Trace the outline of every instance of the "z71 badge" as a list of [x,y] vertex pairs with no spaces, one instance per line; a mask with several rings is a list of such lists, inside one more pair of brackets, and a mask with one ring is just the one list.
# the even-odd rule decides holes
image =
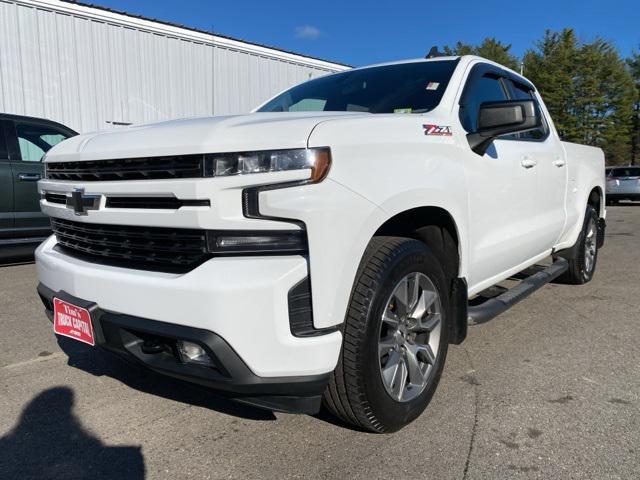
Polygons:
[[452,136],[451,126],[446,126],[430,124],[423,124],[423,128],[425,129],[425,135],[448,136]]

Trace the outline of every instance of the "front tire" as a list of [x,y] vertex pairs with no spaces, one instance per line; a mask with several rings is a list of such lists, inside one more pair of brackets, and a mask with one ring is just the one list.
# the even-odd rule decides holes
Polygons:
[[331,377],[323,398],[325,406],[335,415],[356,427],[375,432],[394,432],[408,424],[423,412],[434,393],[441,375],[448,347],[450,319],[449,291],[441,263],[424,243],[411,239],[396,237],[374,237],[367,248],[357,274],[343,330],[343,345],[337,366]]
[[572,256],[567,258],[569,265],[568,270],[561,276],[557,280],[558,283],[562,283],[578,285],[587,283],[592,279],[596,268],[598,252],[597,242],[598,230],[598,214],[592,205],[588,205],[586,209],[582,230],[578,239],[578,247]]

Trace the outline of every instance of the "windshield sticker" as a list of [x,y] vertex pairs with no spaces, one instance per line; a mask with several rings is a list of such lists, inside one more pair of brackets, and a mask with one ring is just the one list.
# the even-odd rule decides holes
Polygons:
[[396,108],[395,110],[394,108],[394,113],[412,113],[412,108]]
[[439,86],[439,82],[428,82],[426,88],[426,90],[437,90]]
[[425,135],[446,136],[452,136],[452,131],[450,126],[437,125],[431,124],[422,124],[425,131]]

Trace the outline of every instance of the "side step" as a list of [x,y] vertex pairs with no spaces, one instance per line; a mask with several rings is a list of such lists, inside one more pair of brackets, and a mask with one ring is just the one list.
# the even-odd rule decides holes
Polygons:
[[468,324],[473,325],[484,323],[492,319],[527,297],[536,291],[541,287],[555,279],[565,272],[568,268],[568,261],[562,258],[557,258],[551,265],[532,275],[523,279],[519,284],[497,296],[489,299],[478,305],[468,305]]

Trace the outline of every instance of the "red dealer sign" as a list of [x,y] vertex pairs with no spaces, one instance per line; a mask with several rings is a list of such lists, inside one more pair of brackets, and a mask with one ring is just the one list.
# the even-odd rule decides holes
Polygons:
[[87,309],[73,305],[57,298],[53,298],[54,308],[54,331],[56,334],[72,338],[90,345],[95,345],[90,315]]

